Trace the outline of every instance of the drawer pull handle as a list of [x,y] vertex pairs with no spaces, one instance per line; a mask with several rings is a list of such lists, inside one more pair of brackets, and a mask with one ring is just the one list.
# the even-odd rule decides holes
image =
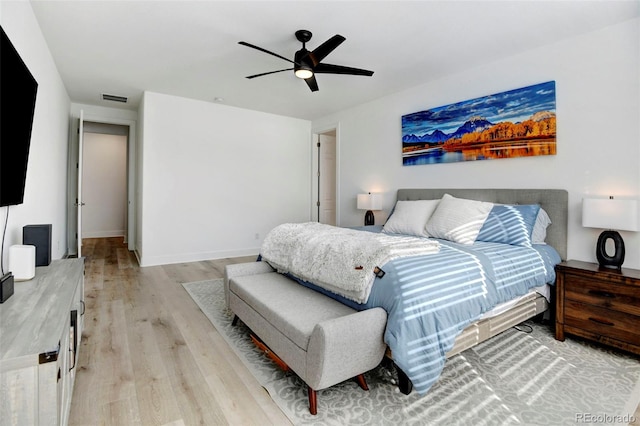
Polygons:
[[597,323],[600,324],[608,326],[614,326],[615,324],[609,321],[597,318],[589,317],[589,320]]
[[608,298],[614,298],[616,297],[615,294],[604,291],[598,290],[589,290],[589,293],[594,295],[603,297]]

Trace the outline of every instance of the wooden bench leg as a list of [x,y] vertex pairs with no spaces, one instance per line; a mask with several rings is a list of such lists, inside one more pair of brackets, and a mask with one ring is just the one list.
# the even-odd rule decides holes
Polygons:
[[317,414],[317,394],[316,390],[315,390],[310,387],[308,387],[309,405],[310,414],[315,415]]
[[238,322],[239,318],[237,315],[234,315],[233,319],[231,324],[233,325],[231,326],[236,326]]
[[284,371],[289,371],[288,365],[274,352],[257,336],[252,333],[251,332],[250,337],[253,343],[262,351]]
[[361,374],[355,377],[358,384],[363,390],[367,391],[369,390],[364,376],[365,375]]

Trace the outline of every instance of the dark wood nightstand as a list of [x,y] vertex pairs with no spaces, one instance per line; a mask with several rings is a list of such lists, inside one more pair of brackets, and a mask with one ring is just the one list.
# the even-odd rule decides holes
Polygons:
[[598,264],[571,260],[556,265],[556,319],[555,336],[557,340],[563,341],[566,333],[592,340],[640,355],[640,271],[626,268],[620,270],[600,268]]

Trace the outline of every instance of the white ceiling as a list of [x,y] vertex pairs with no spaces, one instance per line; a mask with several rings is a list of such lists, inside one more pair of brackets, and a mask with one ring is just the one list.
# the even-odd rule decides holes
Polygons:
[[[145,90],[214,102],[219,97],[224,104],[310,120],[472,67],[639,16],[639,0],[471,1],[85,1],[31,1],[34,10],[72,102],[136,109]],[[320,91],[313,93],[289,71],[249,80],[245,76],[289,67],[291,63],[238,44],[244,40],[291,59],[301,46],[293,34],[298,29],[307,29],[314,34],[307,47],[310,51],[336,33],[347,38],[324,62],[374,70],[373,77],[322,74],[317,76]],[[126,105],[101,100],[101,92],[125,96],[130,100]]]

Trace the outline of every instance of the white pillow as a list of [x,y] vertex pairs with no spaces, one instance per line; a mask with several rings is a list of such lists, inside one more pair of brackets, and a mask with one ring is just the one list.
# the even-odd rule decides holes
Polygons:
[[477,238],[478,234],[491,210],[494,203],[457,198],[446,193],[442,198],[436,210],[427,223],[426,229],[429,236],[448,240],[462,244],[473,244]]
[[540,208],[533,228],[531,238],[533,244],[546,244],[545,242],[547,233],[546,230],[548,226],[552,223],[546,211],[542,208]]
[[391,216],[385,224],[383,228],[383,232],[388,233],[411,235],[423,237],[427,237],[425,226],[427,222],[438,205],[441,200],[412,200],[410,201],[397,201],[393,212]]

